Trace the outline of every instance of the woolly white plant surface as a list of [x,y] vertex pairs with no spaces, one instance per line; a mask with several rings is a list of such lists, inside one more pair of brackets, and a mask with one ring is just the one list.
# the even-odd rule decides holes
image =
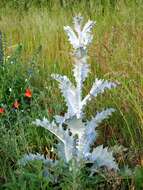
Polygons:
[[[95,168],[105,167],[116,171],[118,170],[118,166],[115,160],[111,151],[110,152],[106,146],[104,149],[103,145],[98,146],[95,148],[91,148],[96,140],[97,134],[96,128],[103,120],[108,118],[115,110],[112,108],[104,109],[100,112],[97,112],[95,116],[91,120],[85,122],[84,113],[84,109],[87,104],[92,98],[97,96],[102,93],[106,90],[116,87],[116,84],[103,79],[96,78],[90,91],[83,99],[82,92],[83,84],[85,80],[88,76],[90,70],[89,66],[87,62],[88,57],[87,55],[88,51],[87,50],[92,40],[93,36],[91,32],[96,22],[89,20],[83,27],[83,18],[80,16],[76,16],[73,21],[74,25],[74,30],[69,26],[64,27],[64,29],[67,34],[69,41],[74,49],[73,54],[74,59],[73,70],[73,74],[75,79],[76,85],[73,84],[67,76],[63,76],[58,74],[52,74],[52,78],[56,80],[59,84],[59,87],[65,99],[66,104],[68,109],[64,116],[60,116],[58,115],[54,116],[55,120],[51,123],[45,118],[42,120],[37,119],[33,122],[36,126],[43,127],[48,130],[52,133],[59,139],[59,143],[57,146],[57,151],[59,158],[63,160],[67,163],[74,158],[78,164],[83,163],[93,163],[92,171]],[[38,158],[44,162],[53,163],[48,159],[46,160],[42,155],[36,154],[34,157],[33,153],[25,156],[22,160],[23,163],[27,163],[28,160],[39,159]],[[63,124],[66,124],[67,128],[65,131],[63,128]]]

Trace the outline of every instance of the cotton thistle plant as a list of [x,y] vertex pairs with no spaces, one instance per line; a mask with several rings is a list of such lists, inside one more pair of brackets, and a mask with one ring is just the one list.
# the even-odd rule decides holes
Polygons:
[[[51,123],[46,117],[42,120],[38,119],[34,122],[33,122],[36,126],[45,128],[55,135],[59,139],[59,143],[57,145],[57,152],[59,160],[55,162],[39,154],[32,154],[26,155],[19,161],[23,164],[25,164],[31,160],[41,160],[45,163],[47,163],[50,165],[58,163],[61,158],[67,165],[71,160],[75,160],[78,165],[85,163],[92,163],[91,171],[96,170],[101,167],[105,167],[109,170],[118,171],[118,166],[114,159],[113,154],[106,146],[104,149],[103,145],[97,146],[96,148],[92,148],[92,146],[96,140],[97,136],[97,132],[96,129],[101,122],[106,119],[115,111],[113,108],[105,109],[102,111],[97,113],[91,120],[85,122],[84,109],[87,104],[93,97],[97,97],[97,95],[103,93],[106,89],[110,89],[116,87],[116,83],[106,81],[106,80],[96,78],[90,91],[83,99],[82,96],[82,92],[83,84],[88,75],[90,71],[89,66],[87,62],[88,57],[87,55],[88,51],[88,46],[91,44],[93,36],[91,32],[96,22],[90,20],[82,27],[83,23],[83,19],[80,15],[73,18],[74,30],[69,26],[64,27],[64,29],[67,34],[69,41],[73,47],[73,55],[74,59],[73,70],[74,77],[76,82],[76,87],[70,80],[67,76],[63,76],[58,74],[52,74],[52,78],[56,80],[59,84],[59,87],[65,99],[67,107],[67,113],[63,116],[56,115]],[[62,129],[65,124],[67,126],[66,130]]]

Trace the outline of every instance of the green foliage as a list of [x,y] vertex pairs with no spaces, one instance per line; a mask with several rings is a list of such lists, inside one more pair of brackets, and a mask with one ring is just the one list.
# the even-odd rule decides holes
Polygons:
[[[31,1],[27,0],[3,0],[1,1],[0,2],[0,6],[3,7],[9,7],[15,9],[17,9],[21,11],[26,11],[30,9],[31,7],[35,7],[40,8],[45,7],[50,10],[57,6],[57,5],[62,8],[66,8],[73,9],[72,7],[79,6],[79,4],[86,6],[87,9],[94,6],[99,7],[101,7],[103,15],[106,10],[106,7],[108,10],[109,6],[111,10],[114,10],[117,5],[118,7],[118,1],[116,0],[95,0],[97,1],[91,0],[75,0],[77,1],[71,0],[54,0],[56,1],[50,0],[35,0]],[[133,1],[127,0],[123,0],[122,3],[128,4],[133,3],[137,4],[141,4],[141,0],[131,0]]]
[[134,174],[135,178],[135,183],[137,190],[142,190],[143,188],[143,167],[136,167],[135,170]]
[[[25,97],[25,91],[27,88],[31,88],[30,80],[31,76],[28,72],[28,69],[25,69],[22,60],[21,55],[22,49],[22,45],[17,45],[16,49],[15,50],[12,54],[11,56],[8,56],[3,64],[0,68],[0,83],[2,84],[0,90],[0,99],[1,97],[0,106],[5,109],[4,113],[5,112],[2,116],[2,121],[6,124],[4,125],[10,124],[10,126],[17,122],[17,116],[19,120],[20,118],[18,117],[23,117],[27,111],[27,113],[29,113],[31,108],[32,100],[29,99]],[[19,105],[14,105],[14,104],[17,100],[17,104]]]
[[[88,169],[88,165],[85,170],[85,168],[81,168],[78,172],[74,170],[68,170],[68,167],[63,167],[63,163],[60,163],[58,167],[53,168],[53,173],[56,174],[54,179],[48,175],[43,176],[43,166],[41,162],[39,161],[34,161],[34,163],[32,163],[25,168],[21,168],[16,170],[14,174],[10,172],[11,180],[4,185],[3,188],[7,190],[14,190],[12,189],[19,190],[36,190],[37,188],[43,190],[48,190],[53,189],[58,190],[62,189],[63,190],[79,190],[86,189],[90,190],[95,189],[102,190],[106,189],[109,190],[113,188],[117,189],[124,190],[128,189],[131,182],[127,179],[122,180],[119,176],[115,175],[114,176],[112,172],[107,172],[107,171],[103,173],[99,171],[99,172],[94,175],[89,177],[88,174],[90,172]],[[46,174],[46,170],[45,168],[44,174]]]
[[[23,61],[21,56],[22,52],[22,45],[18,45],[15,50],[10,56],[5,58],[3,65],[0,65],[0,81],[1,85],[0,90],[0,107],[4,109],[4,113],[0,113],[0,150],[1,154],[0,159],[0,167],[1,179],[0,181],[1,185],[6,181],[8,176],[11,178],[16,180],[15,176],[11,176],[17,167],[16,165],[17,161],[16,161],[20,156],[21,152],[27,152],[33,145],[35,150],[37,146],[36,144],[40,143],[40,136],[38,137],[38,133],[42,134],[43,132],[36,130],[26,128],[31,125],[32,119],[34,117],[40,116],[40,114],[44,114],[45,108],[42,113],[43,105],[40,105],[41,100],[40,99],[40,89],[36,88],[33,83],[34,83],[34,79],[38,78],[38,72],[37,74],[38,69],[36,65],[37,63],[38,56],[40,49],[38,49],[30,60],[28,64]],[[24,93],[28,87],[32,93],[31,97],[27,97]],[[41,151],[44,143],[50,141],[50,136],[45,142],[41,144]],[[14,106],[15,101],[18,101],[19,105],[18,107]],[[32,137],[28,143],[27,138],[30,136]],[[28,72],[30,68],[30,73]],[[34,74],[36,77],[34,78]],[[10,188],[14,188],[13,186]]]

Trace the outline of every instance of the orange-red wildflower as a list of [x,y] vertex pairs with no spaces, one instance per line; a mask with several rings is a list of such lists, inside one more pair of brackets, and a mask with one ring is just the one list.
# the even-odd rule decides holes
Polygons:
[[25,92],[25,97],[31,98],[32,97],[32,93],[30,89],[31,88],[27,88]]
[[3,114],[5,111],[5,109],[1,107],[0,110],[0,114]]

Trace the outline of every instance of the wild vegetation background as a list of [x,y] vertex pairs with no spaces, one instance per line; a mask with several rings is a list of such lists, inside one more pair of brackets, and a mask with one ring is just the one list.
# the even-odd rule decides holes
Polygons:
[[[42,189],[50,189],[48,182],[43,179],[40,174],[40,169],[42,166],[38,163],[36,169],[32,166],[23,170],[17,166],[17,161],[25,152],[29,152],[50,150],[55,140],[53,136],[41,129],[37,129],[30,124],[36,118],[46,116],[52,119],[52,115],[57,114],[63,114],[66,109],[64,101],[57,87],[56,82],[51,79],[50,73],[59,73],[69,75],[72,79],[72,60],[70,54],[71,48],[63,31],[63,26],[68,25],[72,22],[72,17],[78,13],[84,16],[85,20],[89,19],[96,20],[97,23],[94,32],[94,39],[89,51],[90,57],[89,61],[91,66],[91,76],[87,81],[85,85],[85,93],[88,91],[95,76],[115,81],[119,84],[118,88],[99,97],[90,103],[86,111],[87,117],[91,117],[92,113],[104,107],[113,107],[117,110],[113,117],[100,126],[99,144],[103,144],[112,146],[121,144],[128,149],[117,160],[122,165],[128,165],[134,172],[134,177],[129,179],[127,183],[123,185],[121,189],[142,189],[143,171],[143,85],[143,4],[141,0],[91,0],[87,1],[83,0],[36,0],[32,1],[24,0],[0,0],[0,30],[2,33],[2,49],[0,71],[0,107],[4,109],[4,113],[1,113],[0,117],[0,183],[1,189],[21,190],[28,189],[34,190],[38,187]],[[72,177],[67,175],[63,182],[63,189],[70,189],[70,183],[72,183]],[[94,189],[94,187],[99,181],[92,178],[91,182],[88,178],[87,183],[92,185],[82,187],[82,189]],[[28,87],[32,91],[32,95],[29,100],[25,96],[25,91]],[[19,102],[18,108],[15,108],[15,101]],[[82,183],[83,175],[78,182]]]

